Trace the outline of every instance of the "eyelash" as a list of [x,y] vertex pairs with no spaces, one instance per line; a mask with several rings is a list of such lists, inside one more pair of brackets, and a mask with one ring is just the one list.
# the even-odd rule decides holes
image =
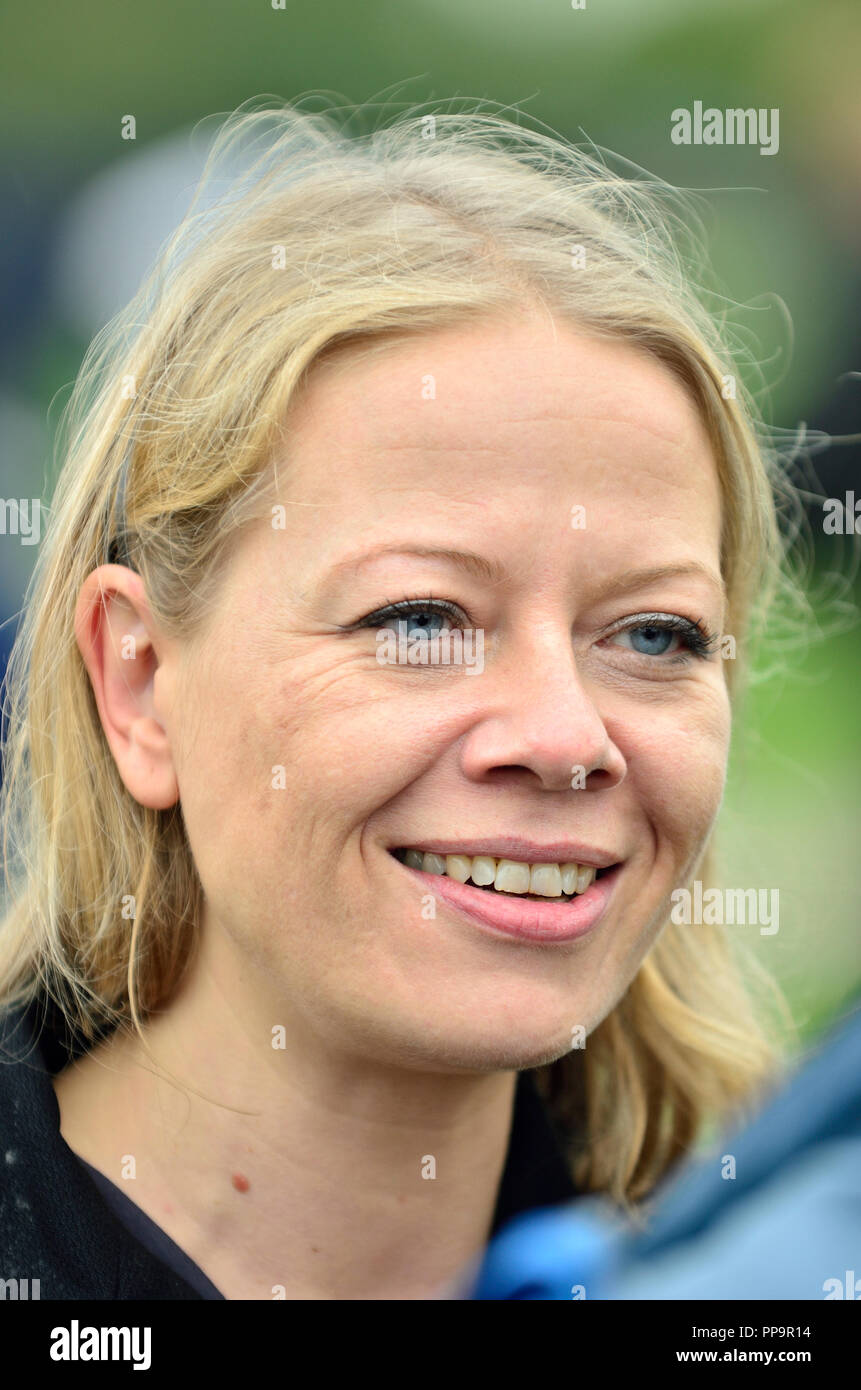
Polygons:
[[387,601],[386,605],[377,609],[353,626],[360,628],[379,627],[378,619],[396,616],[401,613],[407,613],[419,608],[451,618],[456,618],[462,615],[468,619],[464,626],[471,626],[469,616],[461,606],[444,599],[435,599],[429,595],[412,597],[396,601]]
[[[698,659],[707,659],[717,646],[719,638],[709,630],[703,618],[689,619],[679,615],[655,612],[639,614],[616,627],[607,636],[613,636],[620,632],[636,631],[642,628],[653,628],[676,633],[684,640],[688,654]],[[390,601],[352,626],[361,629],[381,626],[380,620],[415,610],[418,606],[427,611],[455,619],[461,614],[468,619],[464,626],[471,626],[469,616],[461,606],[444,599],[435,599],[432,595],[411,597],[396,601]],[[656,656],[648,659],[669,661],[686,659],[684,654],[674,653],[668,657]]]
[[[706,659],[716,648],[719,638],[708,629],[703,619],[688,619],[679,615],[656,612],[635,615],[634,620],[627,620],[607,635],[613,636],[620,632],[628,632],[648,628],[676,633],[684,640],[689,654],[699,659]],[[680,653],[673,653],[667,660],[680,659]]]

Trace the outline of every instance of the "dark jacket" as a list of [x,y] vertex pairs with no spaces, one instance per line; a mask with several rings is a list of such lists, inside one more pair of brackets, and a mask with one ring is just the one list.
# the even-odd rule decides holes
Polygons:
[[[223,1297],[188,1256],[115,1185],[76,1156],[61,1136],[59,1107],[50,1078],[81,1051],[56,1013],[43,998],[29,1007],[0,1015],[0,1282],[0,1297],[25,1296],[36,1279],[41,1300],[203,1300]],[[511,1136],[494,1218],[493,1235],[513,1215],[572,1199],[576,1195],[558,1141],[529,1072],[518,1076]]]

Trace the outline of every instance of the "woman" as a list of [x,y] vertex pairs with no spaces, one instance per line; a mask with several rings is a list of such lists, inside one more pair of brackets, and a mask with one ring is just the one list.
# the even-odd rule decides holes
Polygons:
[[[781,560],[771,483],[727,346],[691,292],[670,235],[676,215],[657,187],[623,180],[562,141],[485,112],[404,119],[357,142],[327,118],[289,109],[237,114],[220,135],[202,187],[232,166],[235,179],[211,205],[195,204],[139,297],[93,348],[75,391],[66,456],[13,664],[5,795],[10,902],[0,935],[0,998],[6,1011],[7,1197],[19,1214],[3,1254],[42,1274],[41,1297],[425,1299],[447,1290],[509,1214],[593,1190],[635,1208],[711,1121],[755,1096],[776,1065],[724,928],[669,922],[672,892],[709,873],[704,857],[723,793],[731,701],[756,601],[765,607]],[[39,1136],[42,1165],[21,1161]]]

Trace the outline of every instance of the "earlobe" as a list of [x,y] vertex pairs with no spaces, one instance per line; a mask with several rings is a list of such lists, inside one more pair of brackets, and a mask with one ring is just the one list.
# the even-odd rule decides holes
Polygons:
[[[80,590],[75,617],[75,636],[92,686],[104,734],[124,784],[140,804],[155,809],[165,809],[177,803],[179,792],[170,740],[155,699],[155,674],[168,657],[168,644],[159,641],[140,576],[122,565],[104,565],[90,574]],[[160,663],[157,644],[163,655]]]

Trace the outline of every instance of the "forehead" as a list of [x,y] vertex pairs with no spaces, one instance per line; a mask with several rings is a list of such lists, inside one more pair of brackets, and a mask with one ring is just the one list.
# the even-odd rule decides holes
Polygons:
[[[609,584],[633,564],[688,564],[700,558],[717,574],[721,509],[717,468],[704,425],[683,384],[657,360],[623,340],[594,338],[546,318],[514,322],[482,322],[353,348],[347,344],[312,368],[287,417],[284,448],[276,459],[279,499],[297,504],[286,508],[291,570],[309,577],[340,563],[345,555],[391,541],[482,552],[531,585],[563,583],[589,589]],[[572,530],[573,506],[585,508],[586,530]]]
[[290,434],[339,450],[347,442],[352,456],[411,450],[482,453],[494,449],[528,449],[528,441],[552,440],[561,432],[578,431],[584,438],[602,431],[610,442],[633,432],[650,437],[656,450],[663,445],[711,454],[703,421],[683,384],[657,359],[626,340],[591,336],[559,321],[536,317],[517,321],[489,321],[443,328],[404,339],[381,339],[355,347],[345,343],[313,367],[290,412]]

